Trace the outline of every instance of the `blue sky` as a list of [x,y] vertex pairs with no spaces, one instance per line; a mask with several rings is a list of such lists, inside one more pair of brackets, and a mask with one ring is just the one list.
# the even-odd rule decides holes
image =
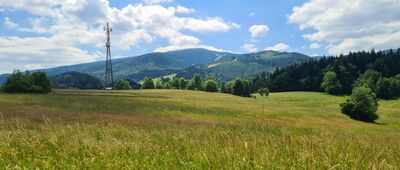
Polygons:
[[288,51],[300,52],[311,56],[318,55],[335,55],[351,51],[377,49],[398,48],[400,44],[400,0],[356,0],[352,1],[344,0],[253,0],[249,1],[233,0],[36,0],[32,1],[20,0],[0,0],[0,59],[2,63],[0,67],[0,73],[10,72],[14,69],[36,69],[103,60],[105,35],[101,28],[109,20],[114,30],[112,37],[112,53],[114,58],[132,56],[156,51],[160,52],[188,48],[205,48],[213,50],[245,53],[265,50]]

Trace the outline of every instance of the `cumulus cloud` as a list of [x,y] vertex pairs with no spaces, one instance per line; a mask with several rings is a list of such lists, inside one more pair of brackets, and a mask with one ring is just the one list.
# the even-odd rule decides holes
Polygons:
[[317,43],[314,43],[310,44],[309,48],[312,49],[316,49],[320,48],[320,45]]
[[0,37],[0,60],[2,61],[2,65],[0,68],[0,72],[8,72],[16,68],[23,70],[28,70],[43,68],[48,67],[52,67],[64,65],[95,61],[101,57],[96,54],[91,54],[78,48],[72,47],[67,45],[63,45],[45,37],[24,38],[14,37]]
[[176,7],[175,10],[177,13],[192,13],[196,10],[193,9],[184,7],[179,5],[179,6]]
[[173,2],[173,0],[143,0],[144,3],[149,4],[159,4],[164,3]]
[[11,29],[19,26],[18,25],[18,24],[13,22],[12,20],[11,22],[11,19],[7,17],[5,17],[4,20],[4,24],[7,28]]
[[266,25],[252,25],[248,30],[251,34],[252,38],[254,38],[259,37],[264,35],[269,31],[269,27]]
[[284,51],[288,49],[289,49],[290,46],[286,44],[282,43],[279,43],[275,45],[270,47],[268,47],[264,50],[280,51]]
[[248,52],[256,52],[258,50],[256,46],[255,45],[255,44],[250,43],[246,43],[242,45],[241,48]]
[[310,28],[316,31],[303,35],[303,37],[311,41],[324,41],[332,44],[327,50],[332,54],[346,53],[350,51],[377,49],[398,48],[400,43],[399,39],[400,31],[400,16],[398,11],[400,4],[398,0],[383,0],[379,1],[373,0],[355,0],[351,1],[345,0],[338,0],[334,1],[328,0],[310,0],[302,5],[293,8],[293,12],[289,15],[288,19],[290,23],[297,24],[301,30]]
[[[81,49],[81,46],[90,46],[95,48],[104,49],[105,36],[102,27],[108,20],[113,28],[112,38],[111,41],[113,49],[124,50],[128,50],[139,45],[141,43],[151,43],[158,39],[167,39],[170,44],[165,47],[160,47],[154,51],[181,49],[182,48],[202,47],[215,50],[221,50],[214,47],[202,44],[200,39],[194,36],[190,35],[190,32],[203,33],[227,32],[232,29],[241,27],[237,24],[232,22],[227,22],[218,17],[210,17],[200,18],[177,15],[193,13],[194,9],[181,6],[169,7],[165,7],[157,4],[173,1],[171,0],[146,0],[146,3],[151,5],[135,4],[130,4],[121,8],[111,7],[108,0],[80,0],[76,1],[52,0],[31,1],[19,0],[12,1],[0,1],[0,7],[11,11],[25,11],[31,15],[29,21],[30,27],[22,28],[18,26],[18,23],[13,23],[9,18],[5,18],[4,22],[18,31],[36,33],[41,38],[36,41],[42,40],[52,45],[42,49],[37,46],[29,46],[29,49],[34,49],[31,55],[28,54],[30,50],[26,50],[26,56],[36,56],[35,61],[44,61],[53,56],[60,58],[67,56],[67,54],[75,55],[82,54],[80,58],[80,62],[92,61],[93,55]],[[23,56],[18,54],[18,50],[28,48],[24,43],[16,43],[12,46],[6,48],[2,43],[0,46],[7,53],[2,53],[2,57],[11,56]],[[9,41],[20,42],[30,37],[19,37],[13,38],[1,37]],[[61,60],[57,62],[61,65],[74,63],[69,60]],[[48,51],[53,51],[48,48],[54,48],[54,51],[59,50],[65,52],[55,53],[45,53]],[[26,65],[31,64],[32,60],[26,60]],[[44,63],[43,67],[48,65]],[[39,57],[41,53],[42,58]]]

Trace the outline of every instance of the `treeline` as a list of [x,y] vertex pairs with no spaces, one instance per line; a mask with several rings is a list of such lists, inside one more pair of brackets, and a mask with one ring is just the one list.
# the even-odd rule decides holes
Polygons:
[[199,74],[195,74],[191,80],[187,80],[181,77],[174,77],[173,79],[160,77],[162,78],[154,81],[152,78],[146,77],[142,85],[142,89],[174,89],[191,90],[211,92],[218,92],[231,94],[239,96],[248,97],[251,95],[251,88],[250,83],[246,80],[238,78],[231,81],[218,83],[215,77],[211,76],[207,76],[207,77],[204,81]]
[[51,82],[46,73],[42,72],[32,72],[32,73],[27,71],[25,72],[20,72],[18,69],[11,74],[1,88],[2,91],[8,93],[47,93],[51,92],[52,88],[52,86]]
[[[324,57],[318,60],[312,60],[299,64],[295,64],[285,68],[279,69],[272,73],[264,73],[259,75],[251,81],[253,85],[252,92],[262,87],[268,87],[272,92],[291,91],[326,91],[332,94],[351,94],[353,88],[362,81],[372,81],[370,86],[380,98],[390,98],[400,94],[397,88],[398,78],[397,74],[400,74],[400,47],[399,49],[375,52],[374,50],[367,52],[366,51],[351,53],[345,56],[341,55],[337,57]],[[363,80],[357,80],[361,77]]]
[[85,89],[100,89],[103,87],[101,81],[95,77],[87,74],[74,71],[72,72],[68,72],[53,76],[51,78],[52,83],[54,88],[59,88],[66,89],[70,88]]

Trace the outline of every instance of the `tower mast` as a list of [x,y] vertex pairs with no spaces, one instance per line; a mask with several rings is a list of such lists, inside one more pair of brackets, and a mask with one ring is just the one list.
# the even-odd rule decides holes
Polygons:
[[106,60],[105,77],[105,89],[112,89],[113,83],[113,79],[112,62],[111,58],[110,41],[110,33],[112,32],[112,28],[110,27],[108,21],[106,27],[104,27],[104,31],[105,31],[107,36],[106,49]]

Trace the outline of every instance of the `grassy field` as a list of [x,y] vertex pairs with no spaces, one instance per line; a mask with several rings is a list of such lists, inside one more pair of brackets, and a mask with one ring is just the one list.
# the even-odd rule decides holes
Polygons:
[[400,165],[400,100],[380,101],[379,118],[377,125],[352,120],[340,113],[339,105],[346,97],[336,97],[318,93],[304,92],[272,93],[268,99],[242,98],[224,94],[175,90],[143,90],[140,91],[57,91],[49,95],[20,95],[0,94],[0,169],[113,169],[272,169],[398,169]]

